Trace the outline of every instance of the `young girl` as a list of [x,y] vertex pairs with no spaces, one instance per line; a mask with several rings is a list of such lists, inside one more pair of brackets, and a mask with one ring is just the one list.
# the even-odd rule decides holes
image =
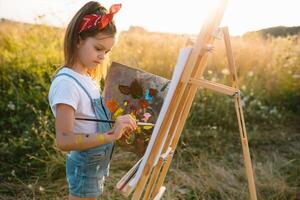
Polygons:
[[108,11],[97,2],[88,2],[79,10],[68,25],[65,36],[64,45],[65,64],[57,70],[49,91],[49,102],[53,113],[55,117],[56,141],[58,147],[63,151],[68,151],[66,162],[66,174],[69,187],[69,199],[95,199],[102,194],[103,190],[104,179],[109,175],[109,165],[114,145],[114,141],[118,140],[123,134],[127,134],[137,128],[135,119],[128,114],[118,117],[113,125],[105,122],[81,121],[75,118],[93,118],[111,120],[111,114],[106,105],[100,93],[99,80],[97,80],[97,72],[106,55],[111,49],[115,41],[116,27],[112,20],[115,13],[117,13],[121,6],[120,4],[113,5]]

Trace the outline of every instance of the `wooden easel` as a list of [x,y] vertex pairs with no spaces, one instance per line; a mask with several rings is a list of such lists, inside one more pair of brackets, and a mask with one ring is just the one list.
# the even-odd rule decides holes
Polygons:
[[[227,0],[222,0],[218,8],[208,19],[200,32],[187,61],[179,83],[177,86],[169,107],[158,134],[140,178],[136,186],[135,191],[132,197],[133,200],[144,199],[144,200],[153,199],[157,200],[161,198],[166,188],[162,185],[172,160],[174,152],[183,129],[185,122],[187,118],[194,98],[198,88],[205,88],[232,96],[234,98],[243,152],[244,161],[248,182],[248,184],[251,200],[257,200],[256,192],[251,162],[246,131],[241,103],[240,93],[238,86],[237,76],[233,58],[228,28],[218,28],[224,13],[227,4]],[[232,80],[232,87],[224,85],[203,79],[202,77],[207,61],[208,54],[212,49],[212,44],[217,37],[220,30],[222,30],[224,38],[229,66],[230,73]],[[157,154],[162,144],[161,142],[167,134],[167,138],[164,144],[162,152],[157,163],[153,166]],[[170,123],[172,125],[168,132],[167,128]]]

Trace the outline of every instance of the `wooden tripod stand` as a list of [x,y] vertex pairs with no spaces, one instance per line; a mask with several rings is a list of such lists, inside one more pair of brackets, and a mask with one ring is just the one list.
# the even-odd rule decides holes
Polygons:
[[[235,65],[233,58],[229,32],[227,27],[221,28],[224,36],[224,40],[226,48],[227,56],[232,83],[232,87],[206,80],[202,78],[190,78],[188,82],[194,86],[191,87],[204,88],[221,93],[232,96],[234,99],[238,123],[243,152],[244,162],[245,167],[248,181],[248,184],[251,200],[255,200],[257,199],[254,179],[250,155],[246,130],[241,102],[240,91],[238,87],[238,82]],[[180,124],[182,125],[176,127],[176,130],[172,130],[175,132],[172,141],[168,141],[166,143],[164,147],[164,153],[160,156],[158,164],[154,168],[147,186],[145,190],[143,199],[160,199],[162,196],[166,188],[162,186],[163,182],[171,163],[173,157],[173,153],[176,147],[184,124]],[[188,112],[184,111],[187,105],[186,103],[180,117],[179,122],[183,117],[187,117]],[[189,104],[189,97],[184,101]],[[175,119],[180,116],[175,114]],[[174,120],[171,127],[175,126]],[[170,142],[170,145],[167,149],[168,142]]]
[[[251,200],[257,200],[256,192],[247,138],[240,95],[234,61],[232,53],[228,28],[218,28],[224,13],[227,2],[227,0],[222,0],[218,8],[208,19],[204,25],[194,45],[186,63],[178,84],[176,88],[173,96],[164,119],[159,130],[157,137],[147,160],[141,176],[136,186],[135,191],[132,197],[133,200],[144,199],[144,200],[161,198],[166,188],[162,185],[172,160],[174,152],[183,129],[185,122],[187,118],[194,98],[198,88],[205,88],[225,94],[230,95],[234,97],[237,116],[240,134],[247,177]],[[207,61],[208,54],[212,49],[212,44],[218,35],[218,30],[222,30],[224,38],[229,66],[229,70],[232,78],[232,87],[224,85],[203,79],[202,77]],[[159,149],[163,144],[163,148],[155,167],[154,165],[156,157],[159,153]]]

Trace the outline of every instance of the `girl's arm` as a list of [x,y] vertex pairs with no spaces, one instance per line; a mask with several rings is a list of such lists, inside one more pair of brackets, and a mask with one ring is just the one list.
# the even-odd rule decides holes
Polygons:
[[95,134],[89,135],[85,133],[73,133],[75,112],[74,108],[66,104],[57,104],[56,111],[56,119],[55,123],[56,135],[56,142],[59,149],[63,151],[80,150],[84,150],[98,146],[115,141],[117,136],[114,134],[114,130],[111,130],[102,134]]

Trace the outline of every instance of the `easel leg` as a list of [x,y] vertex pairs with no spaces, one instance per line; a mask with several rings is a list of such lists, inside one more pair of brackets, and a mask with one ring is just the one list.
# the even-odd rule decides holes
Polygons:
[[165,162],[161,159],[160,158],[157,164],[153,170],[152,174],[150,175],[151,177],[149,181],[148,185],[145,191],[143,198],[143,200],[147,200],[149,199],[153,188],[156,182],[159,175],[161,169],[164,163]]
[[158,180],[157,181],[157,182],[154,188],[153,189],[153,196],[156,196],[158,193],[160,189],[161,188],[164,181],[167,173],[169,169],[173,156],[169,156],[166,162],[163,166]]
[[[240,94],[234,96],[234,98],[236,111],[238,122],[243,153],[245,167],[247,176],[248,184],[251,200],[255,200],[257,199],[254,179],[251,161],[246,130],[246,128],[244,120],[243,111],[241,103],[241,99]],[[238,82],[235,64],[234,62],[229,32],[228,27],[227,27],[222,28],[222,29],[224,37],[224,41],[225,43],[227,56],[230,72],[232,79],[232,86],[238,89]]]
[[[173,122],[172,127],[177,127],[174,131],[174,137],[170,145],[172,149],[176,149],[180,136],[184,127],[185,122],[188,116],[191,106],[192,103],[196,93],[197,89],[198,88],[193,85],[188,85],[187,90],[187,98],[183,98],[182,101],[184,101],[180,104],[183,105],[178,112],[178,114],[175,118]],[[169,156],[167,160],[163,167],[159,178],[153,190],[153,195],[157,194],[164,181],[172,160],[173,156]],[[177,124],[178,126],[175,125]]]
[[253,173],[252,167],[251,160],[248,143],[247,137],[244,120],[243,113],[240,96],[236,96],[235,99],[235,105],[238,121],[242,146],[244,161],[248,183],[249,190],[250,194],[251,200],[257,200],[256,191]]
[[[164,161],[160,160],[154,168],[153,173],[150,180],[144,195],[144,200],[149,199],[152,191],[153,191],[153,196],[155,196],[159,191],[164,181],[164,179],[168,171],[173,156],[169,155],[166,161]],[[177,112],[176,112],[169,131],[164,147],[162,152],[166,152],[170,145],[173,151],[176,147],[177,146],[171,145],[174,143],[174,139],[178,138],[176,141],[178,140],[181,134],[182,128],[183,130],[184,123],[181,123],[182,125],[181,131],[178,132],[178,127],[181,127],[179,122],[177,121],[183,120],[182,118],[181,120],[181,115],[185,108],[185,106],[178,106]],[[185,105],[187,100],[187,98],[182,98],[180,102],[180,105]],[[186,95],[188,91],[186,90],[183,95],[184,96]],[[159,177],[158,181],[157,182],[158,175]]]

